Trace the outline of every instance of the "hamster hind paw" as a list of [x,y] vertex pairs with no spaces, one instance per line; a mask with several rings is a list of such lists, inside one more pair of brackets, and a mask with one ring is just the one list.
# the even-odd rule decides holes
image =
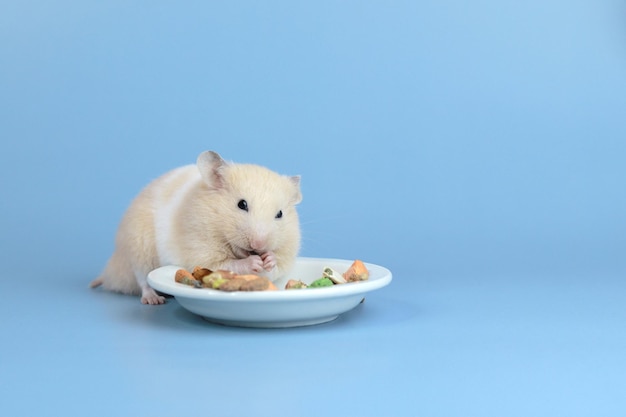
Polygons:
[[151,305],[159,305],[165,303],[165,297],[158,295],[152,288],[146,287],[148,288],[142,288],[141,303]]

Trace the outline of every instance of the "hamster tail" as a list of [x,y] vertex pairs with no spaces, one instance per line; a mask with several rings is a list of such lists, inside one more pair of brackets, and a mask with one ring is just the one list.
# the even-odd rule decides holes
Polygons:
[[101,286],[104,282],[104,278],[101,276],[91,282],[89,285],[90,288],[95,288]]

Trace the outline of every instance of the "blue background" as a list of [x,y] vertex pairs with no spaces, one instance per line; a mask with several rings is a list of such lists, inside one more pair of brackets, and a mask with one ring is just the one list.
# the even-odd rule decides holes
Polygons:
[[[0,4],[0,160],[2,265],[0,407],[5,415],[150,415],[431,416],[624,415],[626,383],[626,191],[626,4],[622,1],[471,1],[223,2],[25,1]],[[213,326],[186,312],[173,300],[160,307],[142,306],[136,298],[87,290],[111,254],[117,222],[135,194],[150,180],[176,166],[194,162],[198,152],[215,149],[227,160],[262,164],[284,174],[302,174],[302,255],[364,260],[390,268],[395,276],[392,285],[369,296],[366,303],[329,324],[301,329],[263,331]]]

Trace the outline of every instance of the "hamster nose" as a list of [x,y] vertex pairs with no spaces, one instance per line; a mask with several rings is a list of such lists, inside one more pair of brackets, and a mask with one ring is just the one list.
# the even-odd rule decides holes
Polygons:
[[267,239],[263,237],[254,237],[250,239],[250,246],[253,251],[260,253],[262,253],[266,251],[267,243]]

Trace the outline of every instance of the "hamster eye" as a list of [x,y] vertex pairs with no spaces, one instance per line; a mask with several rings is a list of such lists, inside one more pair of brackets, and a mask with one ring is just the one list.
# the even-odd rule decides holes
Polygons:
[[241,210],[248,211],[248,205],[246,200],[243,199],[238,202],[238,206]]
[[279,219],[283,217],[283,213],[282,210],[279,210],[275,217],[277,219]]

